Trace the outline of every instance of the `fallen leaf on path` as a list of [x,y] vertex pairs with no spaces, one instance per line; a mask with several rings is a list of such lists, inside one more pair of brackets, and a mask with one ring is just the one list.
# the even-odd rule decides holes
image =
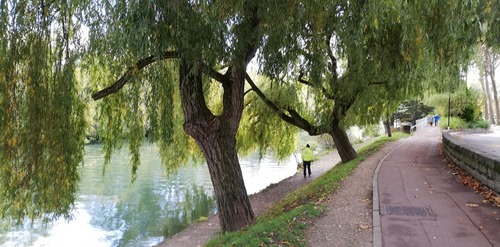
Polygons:
[[315,203],[315,205],[321,204],[325,199],[326,198],[322,197],[318,199]]
[[370,228],[370,225],[363,224],[359,224],[358,228],[362,230],[365,230]]
[[485,200],[497,207],[500,207],[500,195],[496,193],[473,177],[468,173],[456,165],[448,159],[443,156],[442,149],[442,145],[439,145],[439,151],[444,160],[443,160],[448,166],[458,182],[468,187],[473,189],[475,193],[479,194],[484,197]]
[[477,204],[472,203],[468,203],[465,205],[473,208],[479,207],[479,205]]

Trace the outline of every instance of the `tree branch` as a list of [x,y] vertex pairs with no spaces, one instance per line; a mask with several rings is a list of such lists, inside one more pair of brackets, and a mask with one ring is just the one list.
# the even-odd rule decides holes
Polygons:
[[309,82],[303,79],[303,77],[304,73],[301,71],[298,78],[298,81],[304,84],[312,87],[312,84]]
[[319,135],[324,133],[317,127],[312,125],[305,119],[300,116],[295,110],[290,107],[286,107],[286,111],[290,114],[290,116],[285,113],[284,110],[279,107],[273,102],[267,98],[264,94],[255,84],[247,72],[245,78],[252,88],[252,89],[264,102],[269,108],[273,111],[283,120],[288,123],[293,125],[306,131],[311,135]]
[[178,53],[175,51],[168,51],[158,56],[151,56],[140,60],[133,66],[128,68],[128,69],[114,84],[103,89],[93,94],[92,97],[96,101],[105,97],[111,94],[118,92],[134,75],[136,71],[140,70],[149,65],[158,61],[173,58],[178,58]]
[[252,91],[253,91],[253,88],[249,89],[244,92],[244,95],[246,95]]
[[[326,40],[327,50],[328,55],[331,61],[330,67],[330,71],[332,74],[332,83],[336,83],[338,79],[337,66],[337,60],[333,53],[333,52],[330,46],[330,42],[332,37],[332,34],[328,35]],[[334,86],[333,84],[332,86]]]
[[372,82],[368,83],[369,86],[374,85],[384,85],[388,83],[387,81],[374,81],[376,82]]
[[[245,78],[250,85],[252,89],[266,104],[272,110],[279,115],[280,114],[284,114],[277,105],[276,105],[266,97],[263,93],[255,84],[249,75],[246,72]],[[289,117],[285,115],[285,117],[289,118]],[[283,119],[283,120],[287,121],[288,120]]]
[[208,71],[208,75],[212,78],[219,82],[224,83],[226,83],[228,80],[229,79],[227,75],[229,74],[225,73],[227,74],[222,74],[219,72],[213,69],[209,69]]
[[334,96],[329,93],[328,93],[327,89],[321,86],[318,86],[314,85],[308,81],[304,80],[303,77],[304,73],[302,72],[300,72],[298,80],[301,83],[310,86],[310,87],[319,88],[321,91],[328,99],[333,100],[335,99]]

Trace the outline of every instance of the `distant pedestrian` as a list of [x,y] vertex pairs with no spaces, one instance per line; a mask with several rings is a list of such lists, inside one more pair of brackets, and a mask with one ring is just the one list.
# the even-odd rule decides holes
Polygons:
[[310,148],[309,144],[306,144],[306,147],[303,149],[302,150],[303,170],[304,178],[306,177],[306,168],[308,171],[309,177],[311,174],[311,163],[313,159],[313,153],[311,149]]
[[432,115],[428,117],[429,125],[432,126],[433,126],[434,120],[434,115],[433,117]]
[[440,118],[440,117],[437,113],[434,117],[434,120],[435,126],[438,126],[438,122]]

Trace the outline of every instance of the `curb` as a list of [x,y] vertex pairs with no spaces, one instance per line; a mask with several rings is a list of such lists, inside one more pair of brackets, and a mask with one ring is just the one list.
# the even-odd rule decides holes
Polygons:
[[401,144],[389,152],[379,161],[375,170],[373,179],[372,180],[372,191],[373,189],[372,199],[373,213],[372,211],[373,219],[373,247],[383,247],[382,238],[381,226],[380,215],[379,190],[378,189],[378,177],[381,165],[388,156],[394,151],[402,146],[408,139],[407,137]]

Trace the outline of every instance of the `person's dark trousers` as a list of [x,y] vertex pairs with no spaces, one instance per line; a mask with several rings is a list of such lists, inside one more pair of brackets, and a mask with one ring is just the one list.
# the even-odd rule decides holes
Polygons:
[[306,177],[306,168],[307,168],[309,176],[311,175],[311,161],[303,161],[304,172],[303,170],[304,177]]

